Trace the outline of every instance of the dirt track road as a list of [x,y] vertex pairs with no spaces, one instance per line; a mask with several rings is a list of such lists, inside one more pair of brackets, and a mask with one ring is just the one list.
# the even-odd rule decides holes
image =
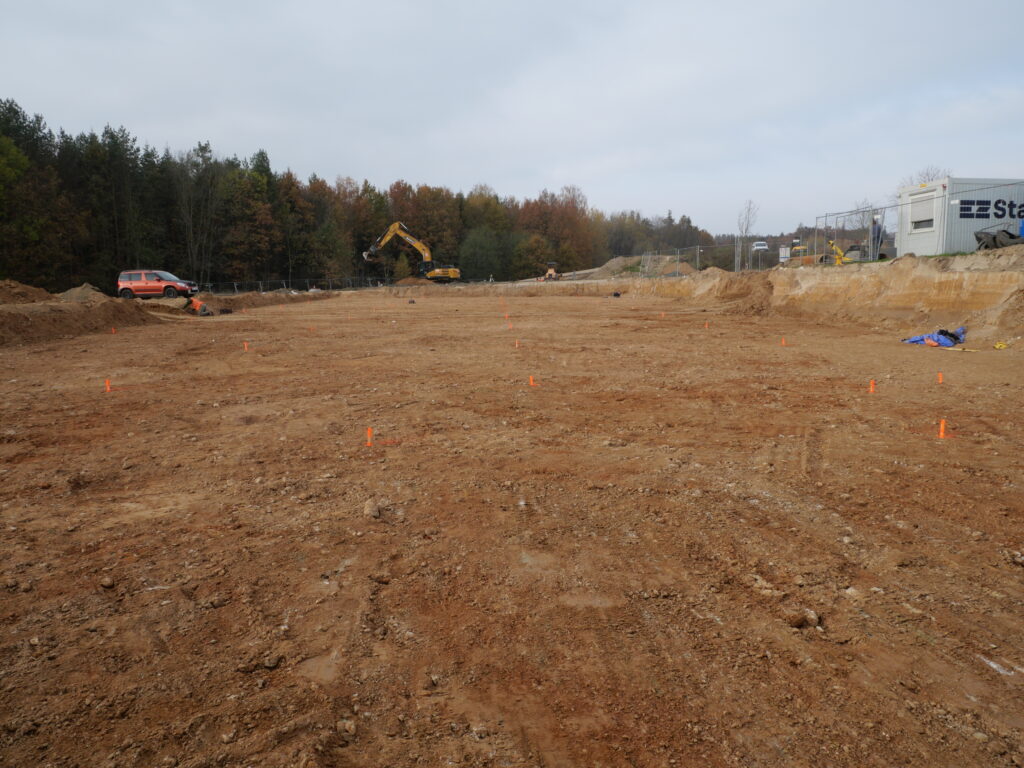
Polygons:
[[[0,668],[0,763],[12,766],[947,766],[1024,764],[1024,477],[1023,356],[1019,349],[963,353],[906,347],[893,332],[691,310],[682,302],[653,298],[402,298],[363,294],[5,349],[0,405],[0,511],[4,584]],[[937,439],[939,418],[946,418],[950,438]]]

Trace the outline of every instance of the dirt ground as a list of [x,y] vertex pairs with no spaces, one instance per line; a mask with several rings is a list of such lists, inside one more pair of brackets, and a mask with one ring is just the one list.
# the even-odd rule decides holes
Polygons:
[[401,296],[366,292],[209,318],[183,318],[3,349],[0,407],[0,521],[3,525],[0,663],[0,764],[12,766],[1024,766],[1024,415],[1024,343],[958,353],[899,344],[913,328],[701,311],[681,299],[632,296],[452,297],[411,289]]

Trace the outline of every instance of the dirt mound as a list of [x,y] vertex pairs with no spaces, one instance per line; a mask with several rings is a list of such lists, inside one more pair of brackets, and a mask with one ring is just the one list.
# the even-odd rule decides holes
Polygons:
[[63,292],[59,295],[60,299],[64,301],[77,302],[92,302],[98,299],[104,299],[108,297],[99,289],[92,285],[86,282],[79,286]]
[[611,259],[603,265],[595,270],[591,275],[591,279],[603,279],[618,276],[631,267],[639,267],[642,258],[638,256],[619,256]]
[[1003,302],[989,310],[973,314],[967,321],[968,327],[976,333],[969,335],[969,339],[979,337],[986,341],[993,337],[1004,341],[1011,340],[1015,341],[1024,336],[1024,288],[1020,288]]
[[52,300],[53,296],[46,290],[8,279],[0,281],[0,304],[21,304]]
[[410,276],[402,279],[396,282],[397,285],[429,285],[433,282],[428,279]]
[[936,259],[940,264],[957,271],[997,271],[1011,269],[1024,269],[1024,245],[1019,244],[1003,248],[977,252],[945,259]]
[[106,297],[99,293],[99,298],[86,301],[51,301],[9,305],[0,305],[0,346],[29,343],[58,338],[100,332],[109,333],[111,328],[119,328],[156,323],[161,321],[137,303]]
[[[908,329],[970,325],[972,338],[1024,336],[1024,245],[955,257],[929,258],[905,257],[891,261],[836,266],[822,265],[777,268],[763,272],[730,272],[714,267],[682,276],[657,279],[643,278],[625,271],[641,257],[620,257],[599,268],[594,276],[618,274],[618,278],[577,282],[540,282],[533,280],[516,283],[434,286],[437,295],[486,296],[606,295],[615,292],[679,298],[697,307],[750,315],[783,314],[820,320],[874,325],[881,320]],[[400,286],[384,290],[393,295],[419,295],[428,288]],[[688,267],[680,262],[680,271]]]

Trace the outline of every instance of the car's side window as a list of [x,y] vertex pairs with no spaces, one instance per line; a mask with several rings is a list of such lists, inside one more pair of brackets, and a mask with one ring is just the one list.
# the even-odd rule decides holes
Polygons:
[[146,273],[145,275],[145,279],[149,281],[156,281],[158,280],[158,276],[154,273]]
[[130,273],[125,276],[126,281],[138,281],[142,278],[140,273]]

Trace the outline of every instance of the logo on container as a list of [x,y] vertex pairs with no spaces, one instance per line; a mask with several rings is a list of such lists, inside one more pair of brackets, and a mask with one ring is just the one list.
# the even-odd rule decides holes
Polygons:
[[1024,203],[999,199],[994,201],[988,200],[965,200],[959,200],[959,218],[964,219],[985,219],[1024,218]]

